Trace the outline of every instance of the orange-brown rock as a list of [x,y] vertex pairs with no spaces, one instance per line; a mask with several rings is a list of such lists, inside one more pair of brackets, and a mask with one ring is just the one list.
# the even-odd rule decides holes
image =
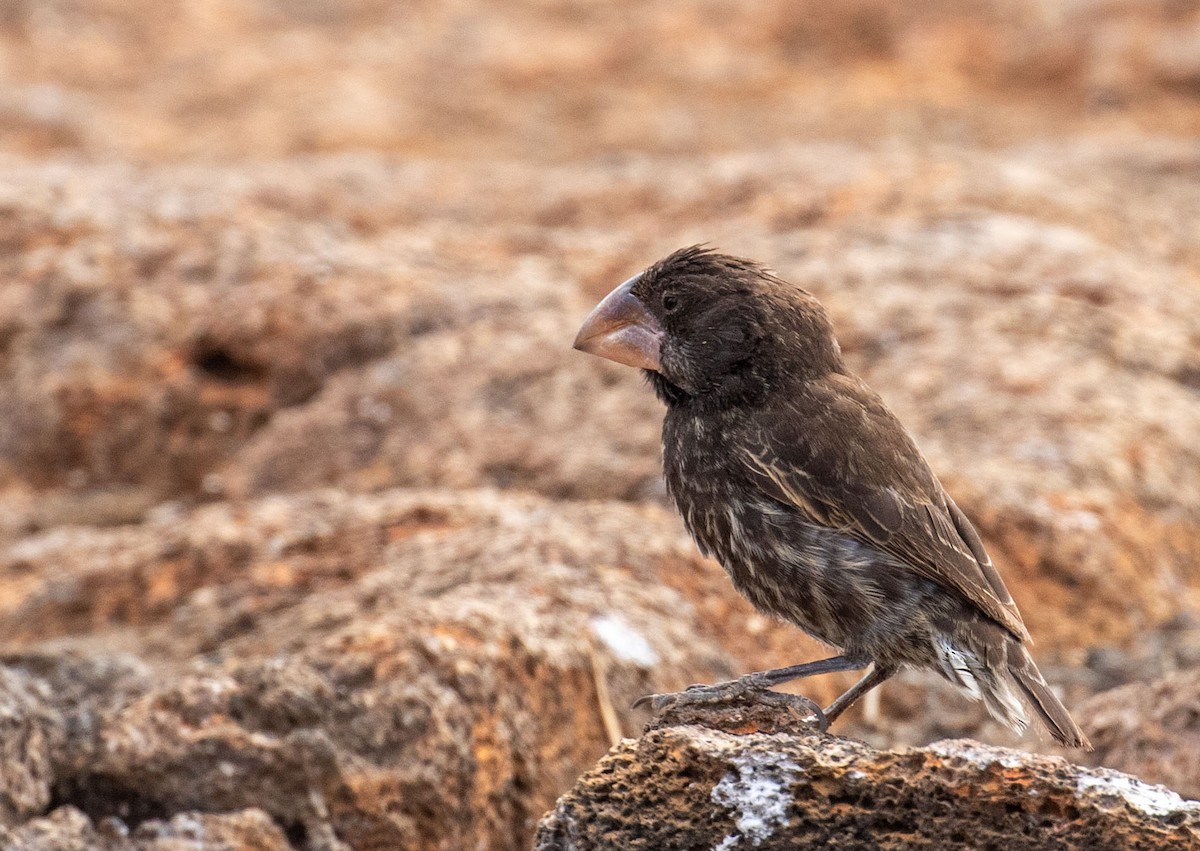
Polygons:
[[[1191,436],[1200,428],[1198,260],[1186,225],[1200,212],[1200,196],[1186,179],[1195,157],[1181,146],[1066,141],[1036,149],[969,155],[852,145],[797,146],[738,156],[593,162],[555,171],[514,163],[499,176],[482,167],[424,162],[395,166],[370,157],[258,168],[47,171],[30,165],[6,170],[11,229],[4,302],[6,353],[0,377],[0,478],[12,508],[0,521],[0,538],[63,524],[136,522],[164,499],[200,500],[330,485],[360,492],[395,486],[496,486],[537,490],[552,497],[658,498],[658,406],[635,375],[566,350],[572,331],[595,293],[677,244],[704,239],[765,260],[828,302],[851,360],[894,406],[984,534],[1043,648],[1061,648],[1073,664],[1096,642],[1122,644],[1187,608],[1198,587],[1200,464]],[[545,217],[565,204],[576,212],[548,224]],[[1102,179],[1112,196],[1077,188]]]
[[[0,4],[0,651],[0,846],[141,848],[513,844],[530,840],[533,821],[613,739],[645,720],[625,707],[636,694],[815,657],[813,643],[749,610],[714,564],[698,558],[663,502],[658,453],[659,406],[635,373],[567,350],[582,314],[617,281],[679,245],[703,241],[765,261],[828,303],[850,361],[893,405],[985,536],[1035,635],[1039,662],[1073,709],[1095,691],[1198,664],[1186,615],[1200,607],[1200,248],[1200,160],[1193,138],[1200,126],[1199,7],[1177,0],[893,4],[879,0],[716,2],[231,2],[227,0],[51,0]],[[1163,685],[1095,709],[1100,759],[1188,789],[1187,688]],[[879,709],[842,722],[880,746],[962,735],[1010,742],[935,677],[909,673],[879,692]],[[845,683],[825,680],[798,686],[824,700]]]
[[1136,774],[1152,782],[1164,784],[1188,797],[1200,798],[1200,710],[1200,671],[1194,668],[1147,682],[1137,682],[1098,694],[1079,707],[1078,713],[1084,720],[1096,749],[1093,759],[1096,763]]
[[293,847],[278,826],[263,811],[253,810],[218,814],[203,812],[179,813],[168,820],[154,819],[143,822],[132,831],[117,818],[109,818],[96,823],[80,810],[71,806],[61,806],[48,814],[11,830],[0,825],[0,842],[11,851],[196,851],[202,849],[229,851],[288,851]]
[[[728,580],[716,564],[698,557],[674,514],[656,505],[567,502],[492,491],[394,491],[358,495],[328,490],[259,499],[242,504],[213,504],[188,512],[164,508],[141,525],[110,529],[62,528],[27,537],[0,556],[0,577],[7,592],[0,600],[0,636],[10,648],[27,652],[40,647],[124,650],[159,664],[175,665],[207,652],[275,653],[281,641],[275,619],[302,632],[297,613],[314,611],[320,634],[329,629],[330,594],[345,594],[346,622],[365,618],[382,604],[355,611],[365,582],[378,594],[442,594],[448,614],[462,595],[488,594],[489,587],[520,598],[531,587],[546,604],[562,607],[567,618],[621,614],[606,588],[613,582],[661,610],[663,617],[642,627],[662,632],[662,644],[686,644],[690,630],[739,659],[782,664],[797,653],[815,652],[794,629],[762,619],[728,589]],[[585,600],[587,611],[564,611]]]
[[628,708],[636,696],[736,673],[741,655],[795,652],[794,633],[772,639],[752,630],[744,607],[720,625],[709,614],[731,611],[716,566],[695,558],[674,517],[656,506],[563,502],[491,492],[394,492],[356,496],[332,491],[163,514],[138,527],[107,530],[60,529],[29,538],[11,550],[3,572],[24,584],[3,618],[9,652],[0,690],[6,726],[5,749],[21,772],[4,775],[0,816],[17,832],[51,829],[28,820],[52,804],[76,806],[97,829],[112,818],[131,830],[184,813],[259,810],[305,847],[447,849],[482,844],[497,848],[527,848],[537,817],[610,743],[646,717]]
[[485,160],[515,156],[554,161],[632,149],[689,153],[765,147],[783,140],[888,134],[987,141],[1138,124],[1154,131],[1195,132],[1199,83],[1195,7],[1173,0],[1081,2],[1053,10],[1030,0],[896,4],[880,0],[763,0],[750,8],[737,3],[611,2],[599,7],[563,2],[386,3],[375,0],[246,6],[229,0],[84,0],[13,5],[0,22],[7,86],[0,100],[2,150],[26,154],[71,150],[93,157],[147,160],[277,157],[317,151],[381,150],[403,155]]
[[38,814],[49,805],[53,780],[52,755],[61,746],[64,733],[61,719],[54,718],[47,704],[43,684],[23,672],[0,668],[0,762],[5,768],[0,774],[0,825],[16,822]]
[[729,716],[713,715],[705,725],[661,726],[619,744],[560,799],[538,828],[537,851],[586,851],[612,848],[669,850],[690,848],[835,849],[1077,849],[1081,851],[1200,848],[1200,802],[1185,801],[1171,791],[1111,770],[1081,768],[1056,757],[1039,757],[964,740],[950,740],[915,749],[877,751],[852,740],[817,735],[802,726],[771,733],[746,728],[746,715],[735,711]]

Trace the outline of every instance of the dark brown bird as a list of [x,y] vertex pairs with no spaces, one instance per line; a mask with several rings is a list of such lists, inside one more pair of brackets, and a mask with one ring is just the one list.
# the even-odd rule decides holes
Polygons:
[[616,288],[591,312],[574,343],[577,349],[644,370],[667,409],[662,438],[666,486],[699,550],[720,560],[736,587],[760,610],[785,619],[841,653],[833,658],[747,675],[731,682],[649,697],[658,709],[672,702],[718,702],[750,693],[781,700],[769,687],[813,674],[872,668],[857,684],[817,716],[824,728],[861,696],[906,666],[933,669],[985,705],[994,717],[1019,733],[1028,724],[1029,708],[1059,743],[1090,748],[1087,739],[1047,685],[1025,646],[1030,637],[1012,598],[971,524],[940,484],[910,436],[878,395],[845,367],[826,312],[812,295],[775,277],[755,263],[695,247],[676,252]]

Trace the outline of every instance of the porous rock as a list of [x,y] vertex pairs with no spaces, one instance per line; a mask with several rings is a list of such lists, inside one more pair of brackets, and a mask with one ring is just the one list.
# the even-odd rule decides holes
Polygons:
[[221,814],[198,812],[180,813],[167,820],[149,820],[132,830],[120,819],[109,817],[97,824],[75,807],[62,805],[43,817],[33,819],[13,830],[0,829],[0,840],[7,851],[210,851],[290,851],[293,847],[276,824],[262,811],[253,809]]
[[[535,586],[550,605],[588,602],[578,615],[598,618],[585,634],[602,637],[622,633],[609,622],[625,618],[642,632],[663,630],[662,643],[688,640],[671,632],[681,620],[735,657],[784,664],[797,653],[814,652],[796,630],[764,620],[731,591],[720,567],[699,557],[673,513],[653,504],[558,502],[535,496],[485,491],[389,491],[366,495],[327,490],[203,507],[190,512],[167,508],[143,524],[115,529],[62,528],[30,536],[0,553],[0,574],[9,593],[0,597],[0,635],[10,648],[29,654],[39,647],[126,650],[152,662],[176,664],[205,653],[274,652],[285,644],[275,623],[286,625],[293,636],[317,636],[338,625],[389,613],[372,595],[384,594],[409,609],[427,596],[450,612],[459,596],[519,595]],[[609,594],[614,584],[665,613],[659,622],[641,624]],[[48,674],[56,667],[53,654],[40,656],[39,671]],[[333,600],[342,600],[345,611],[332,618]]]
[[852,740],[820,735],[803,726],[772,734],[749,728],[739,713],[732,734],[721,717],[707,725],[665,726],[621,743],[563,797],[539,825],[536,851],[590,851],[594,849],[800,849],[990,849],[1110,851],[1200,848],[1200,803],[1185,801],[1172,792],[1114,771],[1081,768],[1056,757],[1041,757],[964,740],[946,740],[923,748],[879,751]]
[[727,609],[711,565],[694,556],[675,519],[661,508],[614,503],[562,503],[497,492],[393,491],[366,496],[329,491],[166,514],[138,528],[48,531],[14,548],[8,567],[26,580],[22,604],[6,612],[7,677],[22,724],[6,742],[33,774],[12,794],[14,831],[53,802],[77,808],[97,830],[114,818],[135,831],[184,813],[260,810],[302,847],[448,849],[482,844],[501,849],[527,848],[538,817],[614,740],[646,717],[629,708],[635,696],[735,674],[737,654],[759,645],[741,617],[719,630],[707,613]]
[[52,753],[65,739],[62,721],[55,718],[50,709],[44,684],[26,673],[0,667],[0,766],[0,825],[11,824],[39,813],[49,804],[53,779]]
[[1083,0],[1051,9],[1030,0],[897,4],[881,0],[763,0],[753,6],[621,1],[587,9],[527,0],[398,6],[369,0],[332,4],[243,6],[218,0],[48,2],[14,5],[0,21],[0,44],[9,60],[10,84],[0,96],[0,150],[25,153],[76,152],[84,159],[273,158],[316,151],[383,150],[404,158],[419,155],[487,160],[518,156],[544,161],[641,149],[694,152],[766,145],[788,139],[902,132],[992,138],[1043,128],[1043,132],[1131,119],[1155,129],[1184,123],[1179,102],[1196,96],[1195,7],[1170,0]]
[[1200,670],[1193,668],[1147,682],[1134,683],[1100,693],[1079,706],[1077,715],[1084,720],[1096,750],[1093,758],[1096,763],[1134,773],[1151,781],[1163,784],[1186,796],[1200,798],[1200,687]]
[[[829,304],[850,363],[883,392],[983,534],[1040,643],[1076,663],[1098,641],[1122,644],[1177,615],[1195,584],[1200,484],[1193,435],[1200,424],[1196,392],[1200,262],[1186,227],[1200,209],[1192,153],[1166,142],[1117,149],[1105,143],[1067,140],[1004,152],[923,152],[874,144],[809,145],[705,159],[636,157],[550,169],[514,163],[499,176],[480,166],[415,161],[400,168],[369,156],[240,169],[82,167],[66,172],[10,163],[4,171],[10,250],[3,293],[6,355],[0,381],[0,481],[12,509],[0,519],[0,539],[61,525],[136,523],[165,498],[191,501],[329,486],[364,492],[396,485],[535,489],[551,497],[660,499],[657,434],[662,410],[636,374],[568,350],[577,322],[603,290],[680,243],[704,240],[766,261]],[[1101,174],[1112,193],[1084,191]]]
[[[699,559],[662,506],[554,505],[563,498],[660,502],[657,403],[633,372],[568,351],[581,316],[610,286],[681,244],[703,242],[766,261],[829,305],[850,363],[886,396],[983,534],[1036,636],[1038,660],[1074,710],[1082,694],[1189,662],[1159,628],[1196,605],[1200,556],[1200,290],[1196,7],[1174,0],[896,4],[884,0],[724,2],[231,3],[226,0],[48,0],[0,8],[0,546],[0,639],[8,656],[0,686],[1,751],[21,767],[0,777],[0,813],[18,830],[42,831],[48,818],[77,825],[54,836],[132,833],[211,807],[260,808],[294,845],[526,843],[533,818],[639,716],[624,707],[636,694],[814,657],[814,645],[749,610],[714,564]],[[910,742],[977,729],[938,688],[889,682],[872,736]],[[1147,753],[1146,774],[1185,785],[1161,738],[1100,712],[1102,759]],[[1149,726],[1188,730],[1183,699]],[[544,497],[481,495],[480,486],[539,492]],[[810,682],[802,690],[828,700],[836,683]]]

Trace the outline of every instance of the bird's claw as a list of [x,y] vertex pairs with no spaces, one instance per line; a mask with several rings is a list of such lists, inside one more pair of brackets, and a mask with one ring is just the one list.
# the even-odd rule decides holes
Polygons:
[[750,698],[767,704],[799,710],[813,717],[821,734],[828,730],[829,722],[822,708],[810,699],[801,695],[773,691],[752,674],[732,681],[715,685],[693,684],[680,692],[643,695],[634,702],[631,707],[635,709],[649,706],[656,715],[669,707],[682,706],[704,706],[735,702],[742,699]]
[[642,695],[632,704],[632,708],[637,709],[648,705],[657,713],[681,701],[685,704],[719,703],[719,700],[705,699],[700,696],[701,692],[711,691],[718,688],[718,686],[699,684],[692,684],[680,692]]
[[677,694],[667,693],[665,694],[650,694],[644,695],[635,700],[632,705],[632,709],[638,709],[649,705],[656,713],[661,711],[672,702]]
[[822,708],[812,700],[802,695],[769,691],[762,695],[769,702],[799,710],[812,716],[815,720],[819,734],[825,734],[828,730],[830,722]]

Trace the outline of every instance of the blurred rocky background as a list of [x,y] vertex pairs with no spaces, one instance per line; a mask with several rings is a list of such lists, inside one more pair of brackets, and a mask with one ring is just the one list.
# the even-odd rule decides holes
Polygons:
[[[525,849],[540,818],[619,737],[637,735],[648,716],[627,709],[637,695],[814,657],[821,650],[790,628],[752,613],[714,564],[699,557],[665,502],[659,475],[659,407],[635,372],[570,351],[575,328],[599,294],[672,249],[700,241],[762,260],[828,304],[851,362],[894,407],[984,537],[1034,632],[1038,659],[1098,748],[1071,760],[1123,770],[1200,797],[1200,15],[1196,0],[642,1],[3,0],[0,17],[0,847],[26,849]],[[932,678],[906,675],[845,721],[842,731],[884,748],[962,735],[1052,753],[1041,741],[1018,742]],[[807,682],[805,693],[828,700],[847,680]]]

